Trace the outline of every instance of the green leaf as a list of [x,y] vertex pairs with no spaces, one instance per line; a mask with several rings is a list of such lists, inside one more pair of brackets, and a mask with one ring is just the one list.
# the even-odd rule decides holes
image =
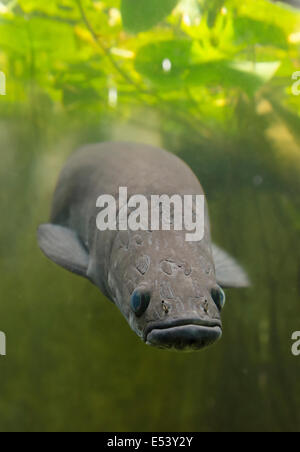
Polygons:
[[[222,61],[210,62],[197,65],[194,66],[187,77],[186,82],[194,86],[199,86],[204,85],[207,87],[219,87],[225,89],[239,89],[250,96],[254,95],[256,91],[268,81],[274,73],[276,63],[270,63],[271,66],[266,69],[266,64],[263,63],[264,67],[262,67],[257,63],[253,68],[253,64],[249,63],[238,64],[225,60]],[[278,65],[276,67],[278,70]]]
[[[183,78],[186,71],[191,65],[191,53],[193,42],[186,40],[174,40],[172,41],[163,41],[146,45],[140,48],[136,56],[135,67],[138,72],[143,75],[149,80],[155,84],[169,90],[180,88],[184,82]],[[164,61],[166,65],[164,71]]]
[[280,62],[263,62],[255,63],[245,61],[247,62],[241,62],[235,63],[235,62],[231,65],[234,69],[245,72],[250,73],[259,77],[263,83],[265,83],[272,79],[278,70],[280,66]]
[[177,4],[179,0],[122,0],[121,11],[123,20],[124,28],[130,32],[135,33],[148,30],[163,20],[170,14]]
[[282,29],[275,25],[267,22],[256,20],[246,17],[240,17],[235,19],[234,23],[235,37],[237,43],[248,46],[251,45],[270,46],[277,47],[283,49],[287,49],[287,40],[284,32]]
[[51,16],[56,17],[66,18],[70,20],[75,17],[78,17],[78,8],[76,5],[76,3],[71,0],[48,0],[47,2],[43,2],[39,0],[18,0],[18,2],[24,12],[29,13],[39,14],[51,17]]
[[146,45],[140,48],[137,54],[135,64],[136,70],[158,88],[165,91],[181,90],[184,92],[187,87],[218,87],[226,89],[238,88],[251,96],[263,85],[273,77],[280,65],[278,62],[254,63],[246,61],[238,62],[231,61],[227,59],[217,59],[210,61],[204,61],[207,56],[202,54],[201,47],[194,42],[187,40],[174,40],[172,41],[163,41]]
[[203,12],[207,14],[207,24],[209,28],[212,28],[215,24],[217,17],[219,14],[221,9],[225,2],[225,0],[205,0],[203,6]]

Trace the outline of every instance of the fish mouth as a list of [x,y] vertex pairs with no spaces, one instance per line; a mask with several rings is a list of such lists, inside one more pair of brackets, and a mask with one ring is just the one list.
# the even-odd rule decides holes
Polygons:
[[202,349],[212,344],[221,338],[222,334],[222,325],[220,320],[209,320],[195,319],[171,320],[164,322],[158,322],[150,324],[145,330],[144,339],[147,345],[165,349],[181,351],[194,351]]

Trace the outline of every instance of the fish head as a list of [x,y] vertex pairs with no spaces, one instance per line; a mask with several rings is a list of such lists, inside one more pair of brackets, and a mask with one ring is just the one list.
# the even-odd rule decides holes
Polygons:
[[140,231],[136,233],[119,233],[118,238],[114,244],[111,260],[113,264],[109,272],[108,283],[112,297],[132,328],[146,344],[160,348],[173,350],[188,351],[199,350],[217,341],[222,334],[221,311],[225,302],[225,295],[222,289],[217,283],[210,241],[205,239],[198,243],[186,241],[184,232],[175,231]]

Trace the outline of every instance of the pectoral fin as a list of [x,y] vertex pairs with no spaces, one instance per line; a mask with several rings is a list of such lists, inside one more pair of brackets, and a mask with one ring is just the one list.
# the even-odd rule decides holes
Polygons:
[[87,277],[87,270],[89,261],[89,257],[88,253],[74,231],[68,228],[57,225],[49,224],[39,226],[38,231],[38,242],[41,249],[48,258],[57,264],[66,269],[81,276]]
[[217,246],[213,244],[213,256],[215,264],[217,281],[220,286],[225,288],[234,287],[238,288],[245,287],[249,287],[251,284],[247,274],[243,268],[239,265],[237,261],[226,252]]

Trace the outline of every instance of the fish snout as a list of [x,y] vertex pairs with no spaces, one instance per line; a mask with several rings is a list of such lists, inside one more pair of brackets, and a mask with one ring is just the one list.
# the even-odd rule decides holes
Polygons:
[[145,342],[149,345],[161,348],[182,351],[190,351],[199,350],[212,344],[221,338],[222,334],[222,328],[221,321],[209,321],[205,322],[198,319],[187,319],[183,321],[174,321],[152,324],[146,329],[145,336]]
[[186,296],[162,297],[169,294],[156,293],[145,283],[138,286],[134,291],[131,296],[130,302],[131,312],[134,313],[137,330],[147,344],[158,348],[181,351],[192,351],[199,350],[211,345],[220,339],[222,334],[221,312],[225,302],[225,295],[221,287],[215,284],[210,286],[197,297]]

